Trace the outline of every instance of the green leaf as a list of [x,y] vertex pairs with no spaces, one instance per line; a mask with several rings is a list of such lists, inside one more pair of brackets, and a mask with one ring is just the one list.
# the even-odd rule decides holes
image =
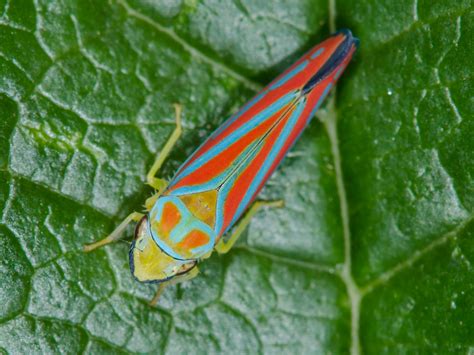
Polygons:
[[[0,1],[0,303],[0,351],[8,353],[288,353],[469,353],[474,351],[474,221],[473,68],[474,11],[470,1],[328,1],[313,0],[279,1],[158,0],[82,1]],[[188,283],[168,288],[155,309],[147,305],[156,289],[133,280],[128,269],[127,243],[117,243],[85,255],[82,245],[107,235],[124,216],[140,207],[152,191],[142,183],[147,170],[174,127],[173,102],[184,105],[184,135],[163,170],[163,176],[169,179],[183,160],[223,120],[302,53],[337,27],[350,27],[362,44],[334,95],[263,190],[262,198],[284,198],[286,208],[263,211],[254,219],[245,238],[225,257],[214,256],[201,265],[201,276]]]

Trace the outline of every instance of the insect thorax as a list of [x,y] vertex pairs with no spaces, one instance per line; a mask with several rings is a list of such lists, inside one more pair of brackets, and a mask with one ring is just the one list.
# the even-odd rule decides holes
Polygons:
[[217,190],[216,190],[178,196],[163,196],[158,199],[149,214],[150,231],[154,240],[163,251],[174,258],[182,260],[196,260],[209,253],[213,249],[216,239],[216,233],[214,229],[215,219],[215,210],[217,195]]

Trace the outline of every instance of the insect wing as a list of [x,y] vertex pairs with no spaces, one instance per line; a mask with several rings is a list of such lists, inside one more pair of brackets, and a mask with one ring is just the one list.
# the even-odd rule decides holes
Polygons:
[[238,112],[226,121],[200,146],[180,168],[168,187],[166,194],[178,196],[200,193],[212,190],[219,191],[215,207],[216,215],[214,229],[219,237],[232,226],[250,204],[314,115],[317,109],[335,83],[350,60],[357,46],[357,40],[346,30],[336,34],[312,49],[304,55],[293,65],[269,84]]

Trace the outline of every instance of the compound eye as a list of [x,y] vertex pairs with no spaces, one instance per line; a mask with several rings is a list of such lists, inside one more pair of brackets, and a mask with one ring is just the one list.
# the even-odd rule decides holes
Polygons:
[[147,243],[147,239],[142,237],[143,238],[139,238],[136,242],[135,247],[139,250],[143,252],[146,247]]
[[138,223],[137,225],[136,225],[134,238],[137,243],[140,243],[140,240],[143,240],[147,238],[143,238],[147,235],[147,224],[148,219],[146,214]]

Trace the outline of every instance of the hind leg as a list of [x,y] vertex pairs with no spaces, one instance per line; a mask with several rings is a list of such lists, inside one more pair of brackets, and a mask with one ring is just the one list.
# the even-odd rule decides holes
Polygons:
[[215,247],[215,250],[220,254],[224,254],[228,252],[233,246],[237,241],[243,232],[247,227],[251,221],[252,218],[261,208],[266,206],[271,207],[283,207],[284,203],[281,199],[277,201],[259,201],[255,202],[242,219],[238,223],[235,228],[228,240],[226,242],[222,237]]

